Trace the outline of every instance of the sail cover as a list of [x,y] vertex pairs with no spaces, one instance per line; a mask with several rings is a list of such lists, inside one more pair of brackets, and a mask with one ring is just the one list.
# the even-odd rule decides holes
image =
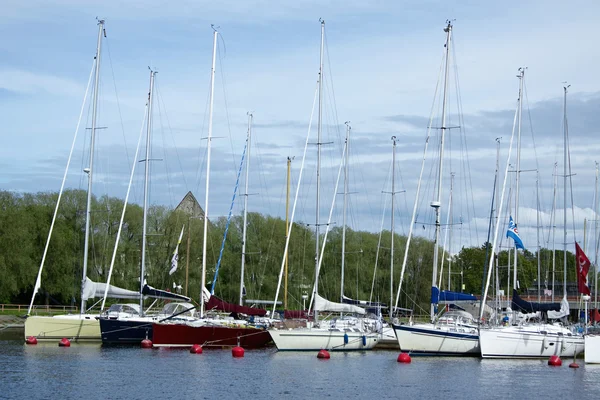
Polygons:
[[189,297],[174,293],[163,290],[157,289],[145,284],[142,292],[144,296],[161,299],[173,300],[177,300],[181,301],[190,302],[191,300]]
[[339,303],[331,302],[317,294],[314,301],[314,309],[318,311],[342,312],[349,313],[353,313],[363,315],[366,313],[364,309],[355,305]]
[[[561,303],[545,303],[529,302],[524,300],[520,297],[515,289],[513,289],[512,306],[513,310],[529,313],[541,311],[545,312],[552,311],[561,311]],[[567,305],[568,308],[568,302]]]
[[[98,297],[103,297],[106,287],[106,283],[100,283],[94,282],[87,277],[85,282],[82,297],[85,300]],[[106,295],[110,298],[137,299],[139,299],[140,295],[138,291],[134,291],[123,289],[109,284],[108,295]]]
[[242,306],[224,301],[220,299],[214,295],[211,295],[206,305],[207,310],[215,309],[221,311],[233,313],[239,313],[248,315],[253,316],[265,316],[267,312],[266,310],[262,309],[245,306]]
[[477,299],[474,295],[470,294],[457,292],[447,291],[444,290],[440,292],[439,301],[444,302],[467,301],[477,301]]

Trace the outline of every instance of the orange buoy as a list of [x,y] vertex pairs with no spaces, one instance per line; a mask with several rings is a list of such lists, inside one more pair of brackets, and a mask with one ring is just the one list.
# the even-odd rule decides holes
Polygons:
[[190,352],[190,353],[195,354],[202,354],[203,351],[202,346],[198,345],[199,344],[195,344],[191,347]]
[[240,346],[236,346],[232,348],[232,356],[236,358],[240,358],[244,357],[245,350],[241,347]]
[[549,358],[548,363],[548,365],[553,366],[560,366],[562,365],[562,361],[559,356],[555,355],[553,355]]
[[37,338],[34,336],[30,336],[26,338],[26,344],[31,345],[36,345],[37,343]]
[[579,366],[576,362],[572,362],[574,363],[569,364],[569,368],[579,368]]
[[330,359],[330,355],[328,351],[324,349],[323,349],[319,351],[317,355],[317,358],[322,359]]
[[407,353],[400,353],[397,359],[397,362],[402,363],[411,363],[411,358],[409,354]]
[[153,344],[151,340],[147,339],[143,339],[141,342],[141,348],[147,349],[148,348],[152,348],[153,346]]
[[58,345],[60,346],[58,347],[70,347],[71,343],[70,342],[67,338],[62,338],[64,339],[61,339]]

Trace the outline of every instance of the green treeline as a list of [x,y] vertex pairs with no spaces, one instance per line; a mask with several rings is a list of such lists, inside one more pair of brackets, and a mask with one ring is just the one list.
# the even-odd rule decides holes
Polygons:
[[[22,194],[0,191],[0,303],[29,303],[58,196],[54,193]],[[146,277],[149,284],[157,288],[173,290],[173,282],[185,288],[186,264],[189,258],[189,297],[199,299],[201,276],[203,222],[163,206],[151,206],[148,215],[148,242],[146,258]],[[45,263],[40,293],[36,298],[36,304],[78,304],[83,261],[86,192],[79,190],[66,190],[63,195]],[[248,213],[245,283],[248,299],[274,300],[285,243],[285,220],[256,213]],[[390,302],[390,231],[383,233],[372,295],[371,291],[379,234],[347,229],[344,295],[357,299]],[[87,276],[95,282],[105,282],[112,256],[123,205],[122,199],[103,196],[92,200],[91,233]],[[314,280],[315,252],[314,232],[304,224],[296,223],[293,229],[289,250],[288,309],[302,309],[302,293],[310,294]],[[122,288],[139,290],[139,281],[143,214],[140,205],[130,204],[127,208],[111,283]],[[432,274],[433,242],[420,237],[413,237],[399,306],[416,309],[417,314],[428,309]],[[228,301],[237,302],[239,295],[242,236],[242,217],[236,215],[231,221],[221,263],[215,294]],[[478,248],[464,248],[451,259],[452,277],[451,290],[460,291],[461,271],[466,293],[481,294],[486,249],[484,245]],[[342,228],[337,226],[329,233],[319,280],[319,292],[332,301],[340,300]],[[211,286],[226,224],[224,217],[209,223],[207,262],[207,289]],[[519,254],[519,280],[522,289],[533,286],[537,276],[537,255],[525,250]],[[394,265],[394,298],[399,282],[406,238],[396,234]],[[186,227],[179,249],[179,267],[176,273],[169,277],[171,258],[183,225]],[[552,261],[552,252],[543,248],[541,262],[543,283]],[[556,281],[562,281],[562,251],[556,251]],[[568,281],[575,281],[574,257],[568,256]],[[502,288],[506,289],[507,269],[501,267],[499,280]],[[445,261],[441,288],[447,289],[448,261]],[[499,254],[499,266],[507,265],[507,251]],[[189,255],[187,250],[188,234],[190,238]]]

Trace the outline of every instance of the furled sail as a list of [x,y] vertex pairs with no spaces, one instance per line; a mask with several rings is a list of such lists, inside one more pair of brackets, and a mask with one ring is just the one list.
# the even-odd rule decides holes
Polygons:
[[318,311],[341,312],[358,314],[362,315],[366,314],[365,310],[362,308],[354,305],[332,302],[316,294],[314,302],[314,310]]
[[[94,282],[87,277],[83,290],[82,297],[85,300],[91,299],[89,298],[103,297],[107,285],[104,283]],[[138,291],[133,291],[125,289],[120,288],[112,285],[108,285],[108,292],[107,297],[112,298],[135,299],[139,299],[140,295]]]

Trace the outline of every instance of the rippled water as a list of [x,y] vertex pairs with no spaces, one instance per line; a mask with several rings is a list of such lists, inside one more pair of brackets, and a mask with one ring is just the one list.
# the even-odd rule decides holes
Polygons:
[[330,360],[318,360],[315,352],[277,352],[275,348],[247,351],[244,358],[233,359],[230,350],[205,350],[203,354],[195,355],[183,350],[146,350],[135,347],[125,348],[104,348],[99,345],[73,345],[69,348],[61,348],[54,344],[23,345],[21,331],[8,337],[5,331],[0,337],[0,399],[86,399],[155,398],[159,399],[282,398],[359,398],[364,399],[449,397],[454,398],[581,398],[596,395],[600,388],[600,366],[586,365],[579,359],[580,369],[569,369],[568,364],[573,360],[563,360],[563,367],[549,367],[546,360],[526,360],[520,361],[414,357],[412,364],[398,364],[396,351],[376,351],[360,353],[333,353]]

